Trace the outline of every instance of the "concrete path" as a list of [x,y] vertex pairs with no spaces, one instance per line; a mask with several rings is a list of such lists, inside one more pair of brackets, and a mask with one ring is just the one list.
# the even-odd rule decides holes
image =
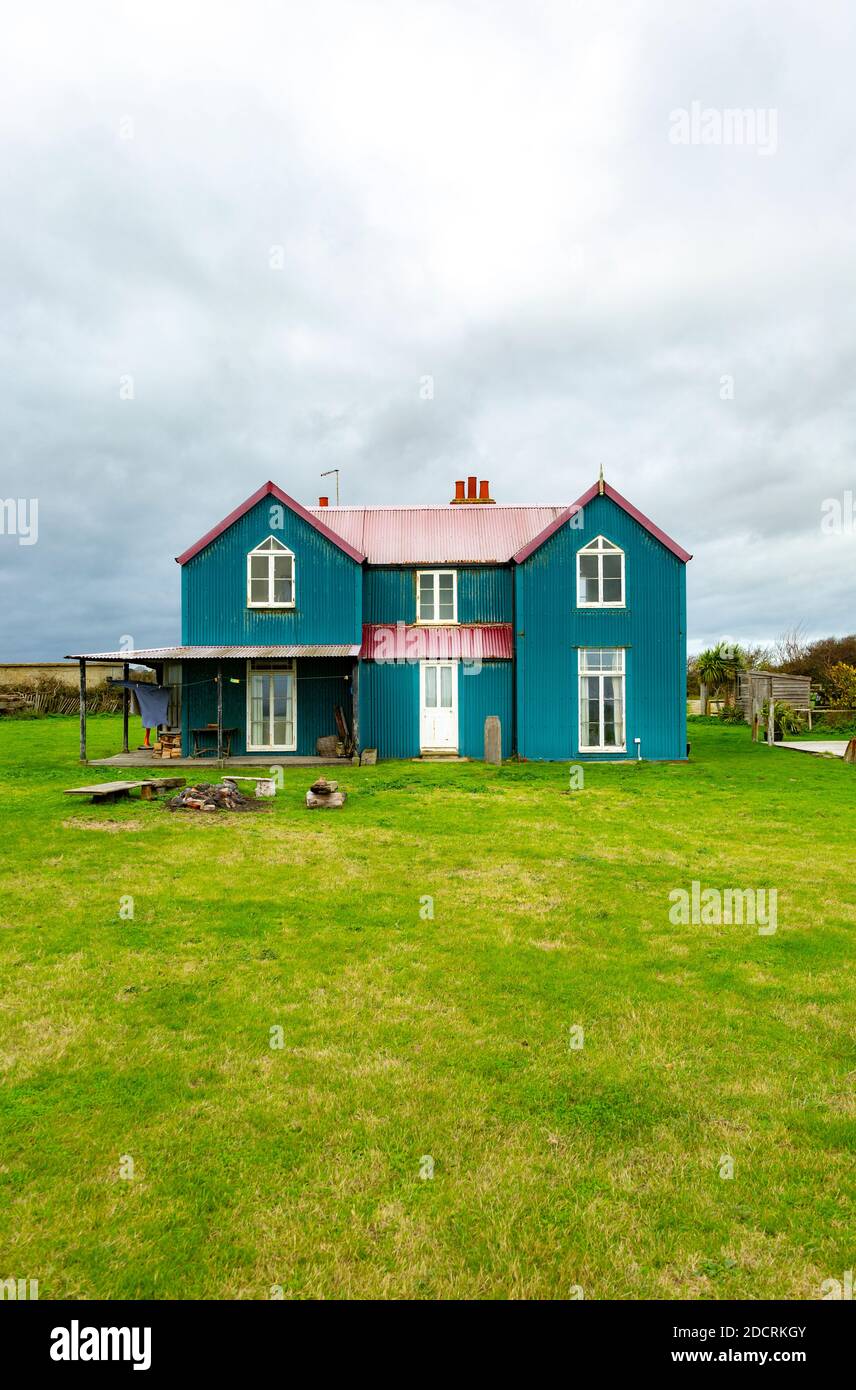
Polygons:
[[811,741],[791,741],[785,742],[777,741],[774,746],[780,748],[811,753],[817,755],[830,755],[842,758],[849,742],[845,740],[813,740]]

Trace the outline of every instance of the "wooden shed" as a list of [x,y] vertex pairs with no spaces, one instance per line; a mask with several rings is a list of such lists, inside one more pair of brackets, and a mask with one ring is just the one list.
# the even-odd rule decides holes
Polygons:
[[760,670],[742,671],[738,674],[737,703],[747,723],[752,723],[753,707],[760,709],[764,702],[771,698],[788,704],[796,710],[805,712],[811,710],[810,695],[811,678],[807,676]]

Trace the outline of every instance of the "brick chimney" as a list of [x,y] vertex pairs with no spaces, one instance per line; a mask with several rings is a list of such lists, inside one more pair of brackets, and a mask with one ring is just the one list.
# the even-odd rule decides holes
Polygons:
[[451,500],[451,505],[470,504],[495,504],[495,500],[490,495],[490,485],[488,480],[479,480],[473,475],[464,480],[456,480],[455,485],[455,495]]

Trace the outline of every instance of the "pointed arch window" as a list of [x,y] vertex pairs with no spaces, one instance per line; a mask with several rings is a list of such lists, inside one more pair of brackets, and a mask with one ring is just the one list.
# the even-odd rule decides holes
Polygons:
[[270,536],[247,555],[247,606],[253,608],[293,608],[295,604],[295,556],[280,540]]
[[621,549],[601,535],[577,551],[577,606],[582,607],[625,607],[625,555]]

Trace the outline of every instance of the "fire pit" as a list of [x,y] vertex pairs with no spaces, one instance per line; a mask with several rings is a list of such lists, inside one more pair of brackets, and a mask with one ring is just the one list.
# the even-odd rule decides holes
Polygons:
[[215,784],[202,783],[186,787],[166,804],[171,811],[186,809],[206,812],[227,811],[267,811],[271,809],[270,805],[264,801],[244,796],[231,781]]

